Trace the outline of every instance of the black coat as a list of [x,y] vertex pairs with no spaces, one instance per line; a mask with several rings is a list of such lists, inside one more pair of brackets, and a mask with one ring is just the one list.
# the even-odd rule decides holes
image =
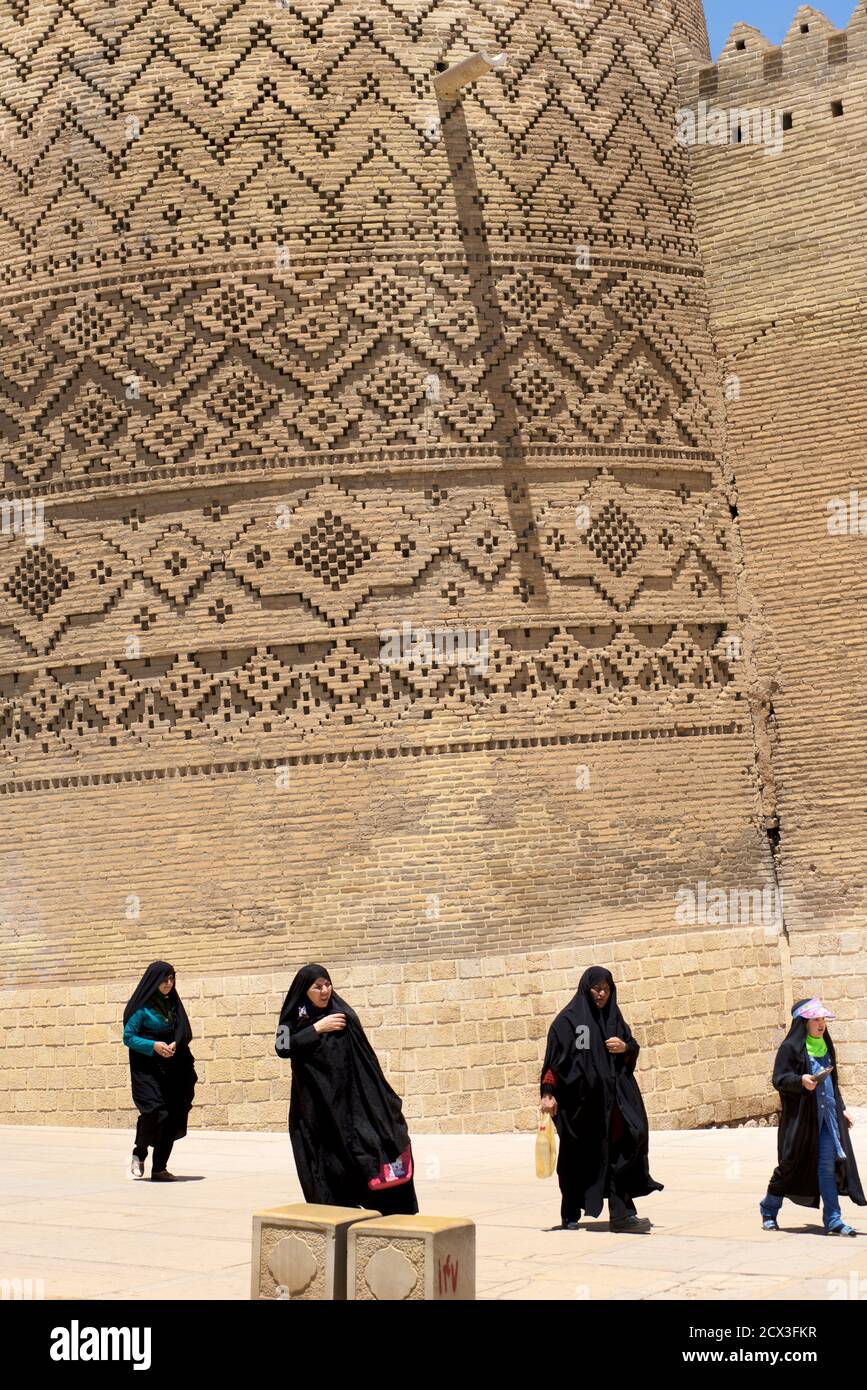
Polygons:
[[[197,1076],[190,1047],[192,1032],[186,1012],[175,985],[169,995],[159,997],[170,1016],[157,1027],[152,1028],[147,1020],[141,1026],[139,1036],[177,1045],[175,1053],[170,1059],[129,1050],[132,1098],[142,1118],[137,1134],[141,1142],[151,1145],[161,1138],[181,1139],[187,1134],[187,1118],[193,1103]],[[149,966],[125,1007],[123,1019],[125,1025],[138,1010],[152,1003],[160,982],[175,974],[173,967],[165,961],[156,961]]]
[[[552,1088],[543,1081],[548,1070],[558,1078],[552,1090],[559,1108],[554,1121],[560,1137],[558,1173],[561,1189],[573,1211],[579,1208],[597,1217],[614,1183],[621,1194],[635,1198],[663,1188],[649,1174],[649,1124],[641,1093],[634,1073],[640,1049],[617,1005],[616,987],[610,973],[594,966],[583,974],[575,997],[551,1024],[542,1074],[542,1094],[551,1093]],[[590,977],[597,974],[606,975],[612,993],[604,1009],[598,1010],[589,991]],[[625,1053],[609,1053],[604,1040],[615,1035],[627,1043]],[[612,1144],[612,1125],[617,1110],[622,1138]],[[585,1029],[586,1046],[576,1047],[578,1027]]]
[[[782,1106],[778,1134],[778,1164],[768,1186],[770,1195],[785,1197],[800,1205],[815,1207],[820,1205],[818,1178],[818,1111],[816,1091],[803,1088],[801,1077],[812,1072],[806,1048],[807,1025],[802,1018],[796,1018],[776,1057],[772,1083],[780,1095]],[[863,1192],[844,1112],[844,1101],[839,1089],[834,1045],[826,1031],[829,1060],[834,1069],[831,1075],[841,1144],[847,1157],[837,1160],[837,1186],[839,1194],[848,1196],[856,1205],[867,1205]]]
[[[292,1078],[288,1126],[299,1179],[306,1202],[346,1206],[362,1206],[388,1214],[415,1213],[418,1209],[413,1180],[375,1193],[367,1185],[386,1163],[394,1163],[411,1144],[400,1098],[389,1085],[355,1011],[343,1000],[333,993],[325,1010],[316,1009],[307,998],[307,989],[319,975],[329,978],[323,967],[309,966],[299,972],[284,1001],[275,1046],[277,1054],[292,1061]],[[316,1032],[315,1022],[333,1012],[344,1013],[348,1023],[343,1031]]]

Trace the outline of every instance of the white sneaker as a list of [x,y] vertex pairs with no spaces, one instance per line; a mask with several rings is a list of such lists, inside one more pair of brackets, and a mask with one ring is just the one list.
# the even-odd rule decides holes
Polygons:
[[133,1154],[130,1167],[130,1176],[134,1179],[142,1179],[144,1176],[144,1162],[137,1156]]

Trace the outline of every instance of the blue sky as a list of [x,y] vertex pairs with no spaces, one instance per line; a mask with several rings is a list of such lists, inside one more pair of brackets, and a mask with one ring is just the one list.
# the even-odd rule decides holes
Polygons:
[[[787,32],[797,9],[801,3],[810,3],[810,0],[704,0],[713,59],[717,58],[734,24],[740,21],[756,26],[772,43],[779,43]],[[813,8],[818,9],[838,28],[845,27],[856,6],[856,0],[826,0],[826,3],[814,3]]]

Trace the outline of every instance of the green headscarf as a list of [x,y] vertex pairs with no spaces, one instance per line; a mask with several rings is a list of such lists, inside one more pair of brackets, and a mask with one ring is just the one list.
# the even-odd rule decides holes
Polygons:
[[824,1058],[828,1052],[827,1042],[824,1036],[814,1036],[807,1032],[806,1039],[806,1049],[809,1055],[819,1059]]

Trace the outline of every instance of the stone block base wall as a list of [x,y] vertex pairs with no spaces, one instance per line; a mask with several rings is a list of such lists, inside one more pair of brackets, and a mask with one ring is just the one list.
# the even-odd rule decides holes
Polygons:
[[840,1084],[847,1104],[867,1104],[867,1021],[864,1014],[864,1001],[867,990],[867,934],[862,929],[846,930],[799,931],[791,936],[792,975],[795,999],[815,993],[822,994],[837,1015],[830,1027],[838,1052],[840,1064]]
[[[769,932],[730,928],[664,936],[483,957],[384,964],[334,963],[336,988],[356,1007],[415,1132],[484,1133],[531,1130],[535,1120],[538,1077],[547,1027],[588,964],[607,961],[614,974],[625,1014],[643,1046],[638,1073],[652,1123],[658,1128],[723,1123],[766,1113],[775,1108],[770,1082],[771,1060],[784,1024],[785,941]],[[129,981],[5,991],[7,1029],[0,1076],[0,1121],[132,1128],[134,1116],[119,1023]],[[277,1130],[287,1122],[290,1068],[273,1054],[273,1033],[288,974],[226,974],[183,979],[183,992],[196,1036],[194,1049],[200,1081],[191,1124],[198,1127]],[[855,1050],[847,1044],[841,1075],[845,1087]],[[815,969],[821,973],[823,942],[817,939]]]

